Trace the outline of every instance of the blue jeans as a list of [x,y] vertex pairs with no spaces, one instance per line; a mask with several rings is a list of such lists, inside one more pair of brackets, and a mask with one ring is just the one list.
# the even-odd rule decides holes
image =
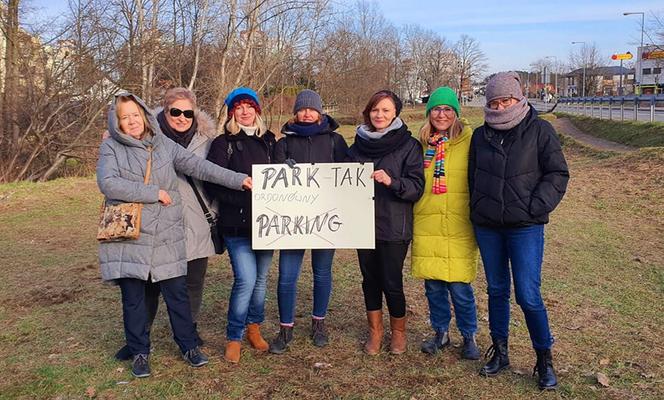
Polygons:
[[242,339],[245,326],[252,323],[262,323],[264,319],[264,308],[267,278],[272,259],[273,250],[251,250],[251,237],[233,237],[225,236],[224,240],[227,246],[234,276],[234,280],[229,301],[227,332],[227,340],[238,341]]
[[490,228],[474,226],[475,234],[483,262],[487,283],[487,291],[489,298],[489,321],[491,336],[495,339],[507,339],[509,332],[510,306],[510,264],[516,300],[523,311],[533,346],[536,350],[550,349],[553,343],[548,321],[547,312],[540,293],[542,264],[544,243],[544,225],[534,225],[520,228]]
[[[278,301],[280,320],[281,324],[294,324],[294,319],[297,289],[297,282],[300,274],[305,250],[281,250],[279,258]],[[324,318],[327,312],[332,288],[332,261],[335,253],[335,249],[311,249],[311,257],[313,276],[313,305],[312,316],[318,318]]]
[[463,337],[471,337],[477,332],[477,316],[475,300],[472,286],[468,283],[458,282],[447,282],[439,280],[425,280],[425,293],[427,297],[429,305],[431,325],[435,332],[444,332],[449,330],[449,325],[451,318],[451,309],[449,299],[451,297],[454,308],[457,326]]

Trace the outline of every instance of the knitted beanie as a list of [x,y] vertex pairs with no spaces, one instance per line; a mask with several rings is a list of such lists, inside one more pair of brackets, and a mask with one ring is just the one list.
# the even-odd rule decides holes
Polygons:
[[492,77],[487,84],[485,90],[487,104],[495,99],[512,97],[519,101],[524,98],[519,75],[511,71],[509,72],[499,72]]
[[308,108],[316,110],[319,114],[323,114],[322,102],[319,94],[314,91],[309,89],[305,89],[298,93],[294,105],[293,110],[293,114],[296,114],[300,110],[304,108]]
[[231,115],[235,107],[243,102],[250,104],[256,111],[260,116],[261,112],[260,104],[256,92],[249,88],[245,87],[239,87],[230,92],[224,101],[227,107],[229,116]]
[[437,106],[444,105],[449,106],[454,109],[457,117],[460,115],[460,108],[456,93],[452,89],[448,87],[439,87],[430,95],[428,101],[426,105],[426,116],[428,117],[432,109]]

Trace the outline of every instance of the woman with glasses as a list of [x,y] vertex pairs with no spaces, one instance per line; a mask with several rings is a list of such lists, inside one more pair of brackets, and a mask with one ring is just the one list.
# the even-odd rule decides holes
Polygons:
[[[241,341],[246,330],[247,340],[254,349],[263,352],[268,350],[269,346],[260,333],[260,325],[264,319],[264,306],[268,273],[272,260],[273,250],[253,250],[251,236],[252,210],[250,193],[233,191],[215,184],[209,184],[205,187],[218,203],[221,217],[220,224],[224,240],[228,249],[234,280],[229,302],[226,335],[227,340],[224,357],[230,363],[239,363],[241,348]],[[253,164],[271,164],[275,138],[274,134],[267,129],[261,117],[261,109],[257,94],[252,89],[241,87],[230,92],[225,101],[228,112],[223,134],[213,141],[208,156],[208,160],[231,170],[251,175]]]
[[555,131],[549,123],[539,118],[536,111],[523,95],[519,76],[513,72],[501,72],[491,78],[486,87],[485,124],[474,131],[471,143],[469,162],[470,216],[485,270],[489,300],[489,326],[493,344],[487,353],[490,358],[480,371],[482,376],[492,376],[509,366],[508,349],[508,332],[510,316],[510,272],[513,280],[516,301],[522,309],[537,359],[535,370],[539,376],[538,385],[540,389],[556,389],[557,379],[553,368],[551,350],[553,339],[549,325],[547,313],[540,291],[544,241],[544,226],[549,220],[549,215],[561,201],[566,189],[569,177],[568,167]]
[[[202,346],[203,342],[198,333],[197,323],[202,304],[202,297],[205,277],[208,264],[208,257],[215,254],[215,249],[211,239],[209,223],[194,190],[196,190],[212,216],[216,216],[216,209],[203,188],[202,182],[183,173],[178,173],[178,189],[182,198],[186,240],[187,267],[186,282],[192,316],[196,330],[198,344]],[[170,89],[165,93],[161,110],[157,111],[156,118],[163,134],[175,143],[202,158],[206,157],[212,141],[217,135],[216,126],[210,116],[198,108],[196,96],[191,90],[181,87]],[[148,331],[151,327],[158,309],[159,291],[158,284],[147,282],[145,300],[148,316]],[[116,358],[122,360],[131,358],[129,347],[125,346],[116,353]]]
[[[208,363],[207,357],[200,351],[196,336],[185,279],[187,272],[186,236],[183,221],[184,208],[177,173],[181,173],[239,190],[243,188],[251,189],[251,177],[221,168],[195,155],[162,135],[157,120],[150,113],[141,99],[129,92],[117,95],[108,112],[108,137],[100,145],[97,169],[97,183],[108,204],[123,202],[142,203],[140,236],[133,240],[100,242],[99,253],[102,280],[120,285],[121,289],[125,337],[132,357],[132,374],[137,377],[148,377],[151,373],[149,364],[150,340],[145,302],[145,287],[148,282],[156,283],[166,303],[174,338],[184,358],[191,366],[199,367]],[[143,179],[149,174],[146,184]]]
[[391,354],[403,354],[407,349],[406,326],[406,302],[403,286],[403,265],[413,233],[413,205],[422,195],[424,189],[423,154],[421,145],[411,134],[406,125],[399,117],[403,104],[396,94],[386,89],[372,95],[363,112],[364,123],[357,128],[354,144],[349,148],[349,160],[355,162],[372,162],[375,167],[371,177],[374,181],[375,191],[375,249],[358,249],[358,258],[363,279],[362,285],[369,328],[369,336],[363,350],[370,355],[379,354],[383,337],[383,295],[385,299],[390,317],[391,336],[389,349]]
[[480,356],[475,340],[477,326],[476,303],[471,283],[476,277],[478,257],[478,251],[469,217],[468,155],[472,131],[466,120],[459,118],[460,108],[456,93],[450,87],[440,87],[431,94],[426,106],[427,119],[420,131],[420,141],[426,149],[424,156],[425,187],[423,196],[416,204],[414,210],[414,234],[412,250],[412,273],[414,277],[425,279],[424,284],[434,336],[422,343],[421,350],[428,354],[433,354],[450,344],[449,326],[451,318],[450,297],[454,307],[457,326],[463,338],[462,359],[478,360]]

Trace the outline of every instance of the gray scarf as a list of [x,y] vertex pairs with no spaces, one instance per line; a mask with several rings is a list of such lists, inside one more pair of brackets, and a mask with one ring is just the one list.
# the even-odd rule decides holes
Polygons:
[[369,127],[363,124],[357,127],[356,133],[361,137],[368,140],[377,140],[383,137],[387,133],[400,128],[404,125],[402,121],[399,117],[396,117],[387,128],[381,131],[371,131]]
[[508,130],[519,124],[526,116],[530,108],[526,97],[523,97],[518,103],[501,110],[495,109],[497,110],[492,109],[487,106],[484,107],[485,121],[491,128],[498,130]]

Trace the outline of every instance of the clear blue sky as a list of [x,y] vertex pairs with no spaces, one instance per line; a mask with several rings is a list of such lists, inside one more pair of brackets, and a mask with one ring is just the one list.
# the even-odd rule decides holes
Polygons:
[[[636,52],[636,47],[640,41],[641,15],[622,16],[623,12],[646,11],[646,29],[653,12],[664,17],[664,0],[600,0],[592,1],[550,0],[452,1],[430,0],[379,0],[378,3],[387,19],[396,25],[416,24],[439,33],[453,43],[462,34],[467,34],[477,39],[488,58],[489,72],[515,69],[528,70],[531,62],[546,56],[554,56],[561,62],[567,63],[573,40],[596,44],[601,54],[606,56],[606,65],[618,65],[608,57],[615,52]],[[41,8],[41,15],[57,15],[67,8],[65,0],[26,0],[32,7]],[[342,2],[351,3],[356,0],[337,0]],[[643,42],[650,42],[646,36]]]
[[[553,56],[567,64],[572,46],[571,41],[594,42],[602,54],[607,56],[606,65],[617,63],[609,58],[612,53],[630,51],[636,54],[636,47],[640,43],[641,15],[623,16],[623,12],[646,11],[646,29],[653,11],[664,17],[664,1],[621,0],[578,1],[505,0],[499,1],[379,0],[379,4],[386,18],[396,24],[418,24],[439,33],[451,42],[456,41],[463,33],[477,39],[488,58],[489,72],[518,69],[527,70],[531,62],[546,56]],[[649,43],[648,38],[644,36],[644,43]]]

